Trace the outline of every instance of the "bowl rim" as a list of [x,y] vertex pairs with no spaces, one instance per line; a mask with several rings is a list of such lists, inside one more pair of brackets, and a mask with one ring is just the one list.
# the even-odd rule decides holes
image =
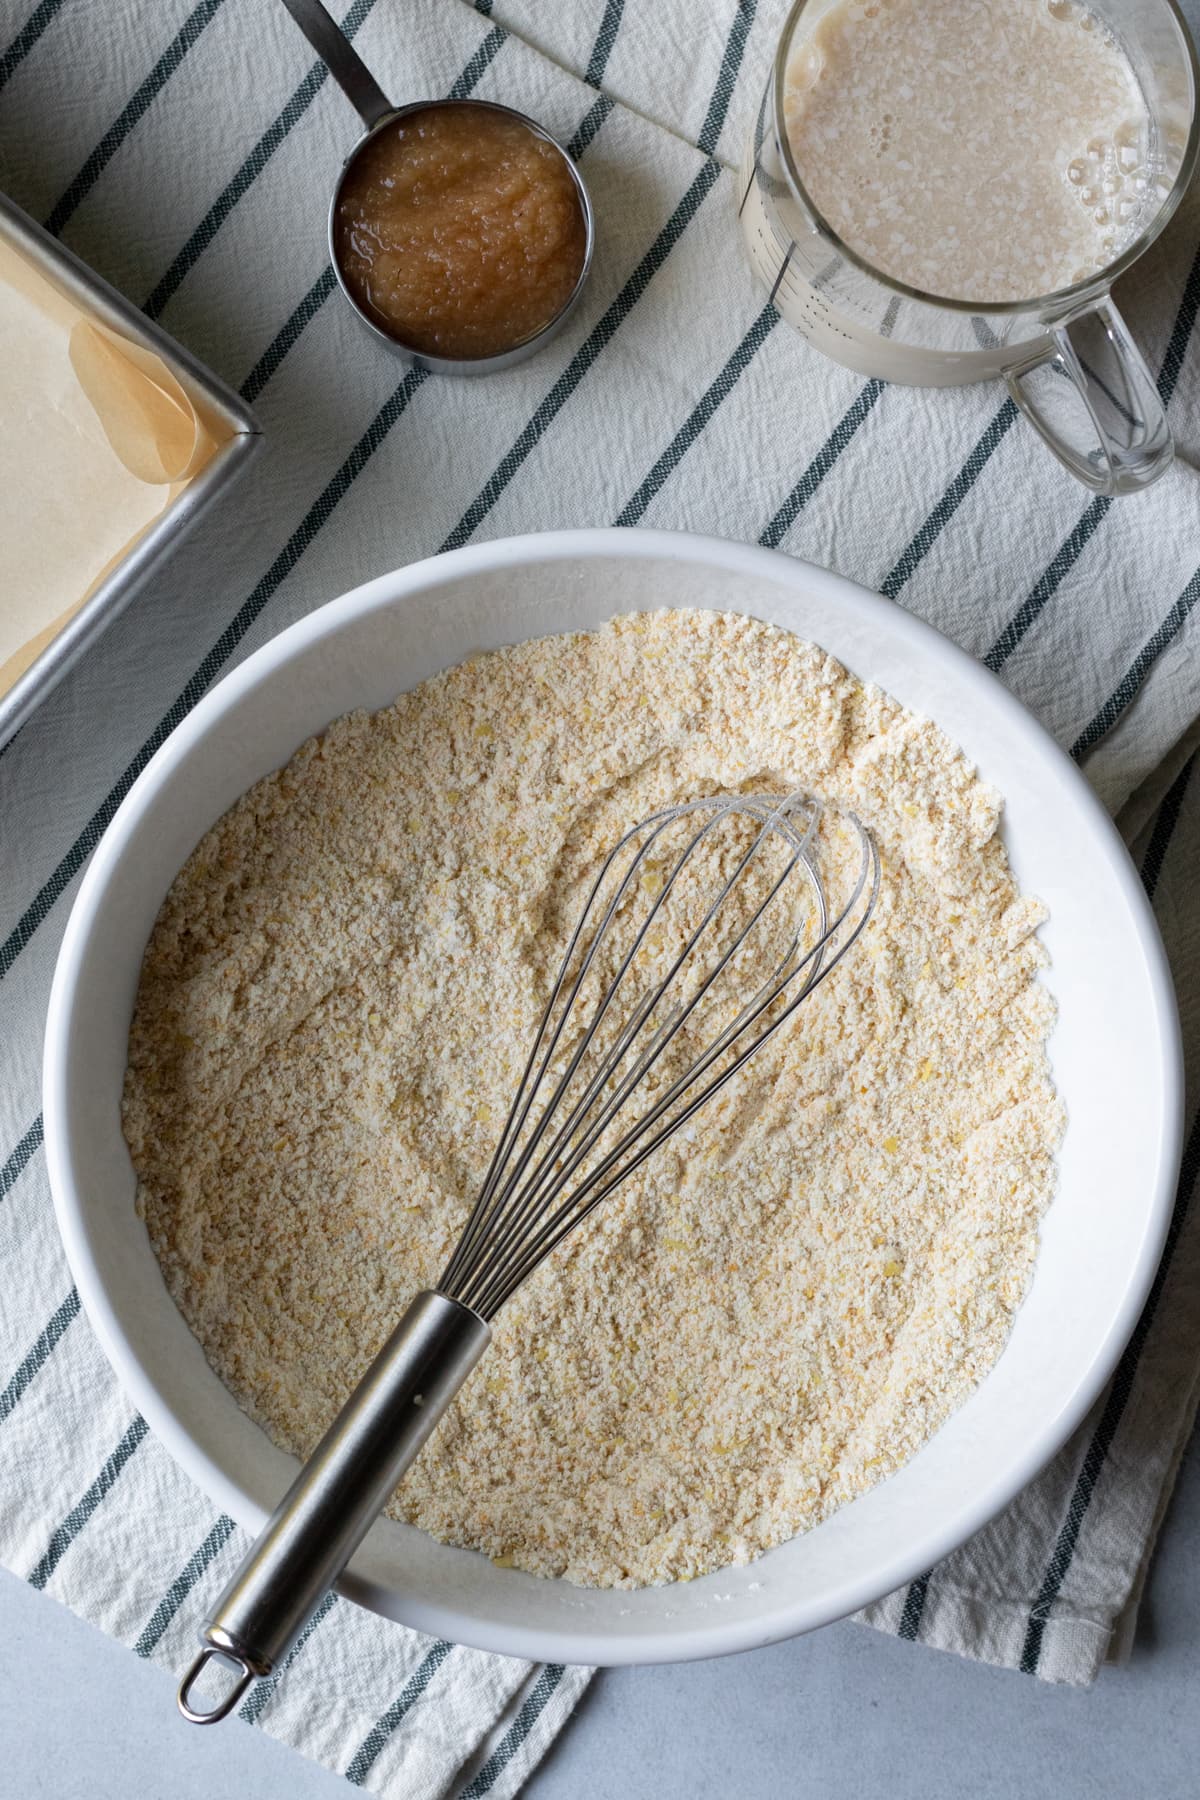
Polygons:
[[[315,609],[271,638],[211,688],[165,740],[126,794],[87,866],[60,945],[49,1002],[43,1065],[43,1099],[47,1164],[58,1227],[83,1307],[121,1386],[176,1462],[216,1504],[249,1529],[258,1530],[267,1514],[195,1441],[137,1354],[92,1254],[71,1142],[67,1069],[76,997],[94,920],[144,806],[231,706],[289,659],[362,615],[409,602],[470,574],[534,563],[619,558],[674,560],[821,592],[864,617],[896,619],[896,605],[858,583],[783,552],[689,532],[603,527],[527,534],[461,547],[374,578]],[[1169,965],[1148,898],[1116,826],[1080,769],[1025,706],[980,662],[929,623],[904,611],[904,627],[916,643],[1007,715],[1017,735],[1036,743],[1056,761],[1124,899],[1145,972],[1165,1081],[1160,1099],[1161,1123],[1141,1245],[1121,1300],[1069,1402],[1038,1425],[1004,1476],[947,1511],[941,1521],[907,1537],[886,1570],[845,1582],[822,1601],[775,1602],[768,1620],[690,1619],[684,1628],[592,1633],[588,1627],[555,1630],[478,1620],[452,1603],[415,1601],[350,1568],[337,1586],[348,1597],[415,1628],[496,1653],[550,1662],[620,1664],[695,1660],[775,1643],[844,1617],[917,1579],[996,1516],[1048,1463],[1095,1405],[1135,1328],[1160,1261],[1172,1213],[1183,1134],[1183,1062],[1179,1018]]]

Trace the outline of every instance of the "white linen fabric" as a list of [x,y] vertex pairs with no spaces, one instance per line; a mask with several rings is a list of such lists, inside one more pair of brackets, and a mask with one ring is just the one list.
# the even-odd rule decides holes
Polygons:
[[[1057,1680],[1088,1682],[1106,1657],[1126,1652],[1147,1562],[1196,1406],[1200,1220],[1187,1210],[1200,1162],[1200,927],[1186,885],[1200,839],[1200,781],[1177,750],[1165,792],[1152,778],[1200,715],[1200,352],[1200,211],[1193,202],[1126,282],[1120,298],[1168,403],[1180,456],[1159,486],[1115,505],[1088,497],[1044,452],[997,388],[914,391],[863,380],[824,361],[779,323],[743,264],[734,223],[737,161],[784,12],[783,0],[567,0],[553,8],[532,0],[357,0],[341,13],[366,58],[398,99],[468,92],[531,109],[577,156],[595,200],[599,241],[590,289],[566,333],[531,363],[482,383],[408,373],[364,333],[336,292],[324,247],[327,197],[358,123],[281,8],[258,0],[0,0],[0,181],[14,198],[243,392],[260,414],[268,446],[241,485],[199,528],[0,756],[0,1268],[0,1561],[143,1655],[178,1670],[189,1657],[198,1606],[232,1569],[245,1540],[177,1470],[124,1398],[86,1325],[53,1225],[41,1144],[39,1066],[46,993],[80,871],[124,793],[157,744],[217,677],[286,624],[370,575],[479,537],[585,523],[695,528],[765,543],[839,569],[932,621],[990,664],[1078,759],[1113,811],[1124,808],[1180,981],[1192,1074],[1191,1129],[1170,1246],[1144,1319],[1094,1417],[1007,1512],[928,1577],[867,1610],[873,1626]],[[435,1642],[338,1601],[327,1603],[282,1682],[260,1685],[242,1714],[370,1792],[398,1797],[513,1795],[570,1713],[590,1671],[529,1665]]]

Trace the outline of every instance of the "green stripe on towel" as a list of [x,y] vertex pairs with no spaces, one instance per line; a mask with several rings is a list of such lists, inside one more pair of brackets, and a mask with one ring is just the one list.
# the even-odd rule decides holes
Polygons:
[[54,1531],[45,1552],[28,1578],[30,1585],[39,1590],[44,1589],[63,1557],[114,1485],[125,1467],[147,1435],[148,1427],[140,1415],[135,1415],[126,1431],[81,1499]]
[[559,1685],[565,1672],[564,1665],[547,1664],[501,1742],[460,1796],[460,1800],[482,1800],[525,1742],[535,1724]]
[[706,155],[714,155],[728,112],[740,70],[748,37],[756,12],[756,0],[738,0],[717,79],[696,145]]
[[241,394],[248,404],[252,404],[273,376],[304,330],[336,287],[336,279],[330,265],[326,264],[321,273],[280,330],[241,386]]
[[758,542],[765,547],[776,548],[818,489],[826,476],[884,392],[886,383],[873,378],[863,387],[760,536]]
[[1112,694],[1080,734],[1071,748],[1072,757],[1080,761],[1116,725],[1136,696],[1158,656],[1178,636],[1200,597],[1200,568],[1198,568],[1159,626],[1143,647]]
[[444,1641],[437,1641],[405,1685],[397,1698],[371,1729],[354,1755],[345,1772],[345,1779],[355,1785],[361,1785],[391,1736],[413,1706],[421,1698],[440,1666],[451,1653],[454,1646]]
[[1152,829],[1142,869],[1142,879],[1148,897],[1153,901],[1167,852],[1176,827],[1196,759],[1194,755],[1179,773],[1163,801]]
[[640,521],[651,501],[698,438],[779,320],[779,316],[772,304],[768,302],[673,439],[613,523],[618,526],[634,526]]
[[953,479],[881,584],[881,592],[894,601],[974,486],[978,478],[1018,416],[1016,405],[1009,399],[1004,402],[972,449],[959,473]]
[[47,219],[45,228],[53,235],[58,236],[92,188],[107,164],[136,127],[153,102],[180,66],[209,23],[224,4],[224,0],[201,0],[171,43],[100,141],[91,152]]
[[474,89],[506,40],[508,34],[498,25],[489,32],[449,90],[449,97],[456,100],[466,98]]
[[983,658],[986,668],[997,674],[1041,614],[1081,555],[1112,505],[1110,496],[1097,496],[1088,506],[1020,607]]
[[338,1604],[338,1596],[331,1590],[326,1595],[312,1615],[288,1655],[274,1674],[256,1683],[238,1712],[238,1717],[248,1723],[256,1723],[273,1697],[281,1681],[303,1651],[311,1637]]
[[18,32],[0,58],[0,88],[1,90],[36,44],[63,5],[65,0],[41,0],[25,24]]
[[70,1324],[80,1314],[80,1300],[77,1290],[73,1287],[47,1323],[0,1396],[0,1423],[4,1422],[11,1414],[38,1372],[46,1363]]
[[899,1637],[907,1641],[917,1641],[919,1634],[921,1621],[925,1607],[930,1579],[930,1574],[926,1573],[912,1582],[907,1590],[897,1633]]
[[605,9],[589,59],[584,79],[592,87],[599,88],[618,34],[626,0],[606,0]]
[[151,1655],[186,1597],[229,1539],[235,1529],[235,1522],[223,1513],[218,1519],[159,1602],[134,1646],[135,1653],[144,1658]]
[[567,154],[577,162],[587,149],[615,107],[615,103],[608,95],[600,95],[587,112],[566,147]]
[[43,1142],[43,1117],[39,1113],[0,1169],[0,1199],[4,1198],[11,1190]]

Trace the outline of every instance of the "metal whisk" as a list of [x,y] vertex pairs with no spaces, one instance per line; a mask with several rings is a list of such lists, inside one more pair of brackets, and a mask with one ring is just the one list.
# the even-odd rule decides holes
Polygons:
[[[419,1294],[284,1497],[201,1629],[202,1650],[178,1690],[180,1711],[197,1724],[227,1717],[252,1681],[276,1671],[490,1342],[490,1321],[521,1284],[589,1213],[740,1071],[839,963],[867,925],[878,893],[881,866],[872,839],[857,820],[794,795],[716,795],[664,810],[630,830],[602,862],[574,926],[503,1131],[464,1230],[436,1289]],[[189,1698],[200,1673],[213,1657],[237,1664],[241,1674],[216,1704],[200,1709]]]

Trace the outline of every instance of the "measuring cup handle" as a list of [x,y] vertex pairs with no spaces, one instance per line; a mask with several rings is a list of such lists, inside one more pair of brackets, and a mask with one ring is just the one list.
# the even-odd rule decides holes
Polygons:
[[336,82],[369,129],[396,110],[352,46],[342,30],[319,0],[282,0],[284,4],[316,53],[325,63]]
[[1112,496],[1138,491],[1162,476],[1173,458],[1173,444],[1158,389],[1121,316],[1108,295],[1048,327],[1048,337],[1028,359],[1006,372],[1010,395],[1061,462],[1079,480],[1097,493]]

